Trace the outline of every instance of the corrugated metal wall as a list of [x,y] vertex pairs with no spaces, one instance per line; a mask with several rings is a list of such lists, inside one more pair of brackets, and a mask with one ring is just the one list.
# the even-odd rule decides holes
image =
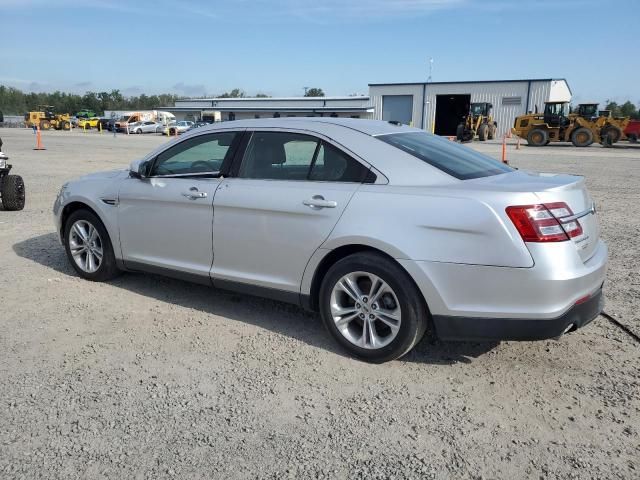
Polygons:
[[[503,135],[510,130],[516,117],[530,111],[534,111],[537,104],[539,112],[543,110],[545,101],[553,100],[570,101],[570,90],[564,80],[542,81],[531,81],[526,80],[510,82],[494,82],[431,84],[426,85],[426,98],[424,120],[422,116],[423,84],[376,85],[370,86],[370,96],[372,105],[375,109],[373,118],[382,119],[382,103],[384,95],[413,95],[413,108],[412,125],[432,132],[434,128],[437,95],[444,95],[467,94],[471,96],[471,102],[489,102],[493,104],[493,116],[498,125],[498,134]],[[504,97],[509,97],[512,102],[516,96],[520,98],[520,103],[503,103]],[[527,107],[527,96],[529,100]]]
[[422,103],[423,87],[421,84],[415,85],[407,84],[409,85],[396,85],[374,86],[370,86],[369,92],[369,96],[371,100],[371,104],[374,108],[373,119],[382,120],[383,104],[383,96],[388,95],[413,95],[412,125],[419,128],[423,125],[421,121],[422,115]]
[[[437,102],[437,95],[460,94],[471,94],[471,102],[489,102],[493,104],[493,116],[498,125],[498,135],[502,135],[508,132],[512,127],[515,117],[525,112],[525,106],[527,95],[528,82],[502,82],[496,83],[450,84],[439,84],[427,85],[427,111],[426,115],[427,121],[426,129],[433,132]],[[520,104],[503,104],[503,97],[520,97]]]

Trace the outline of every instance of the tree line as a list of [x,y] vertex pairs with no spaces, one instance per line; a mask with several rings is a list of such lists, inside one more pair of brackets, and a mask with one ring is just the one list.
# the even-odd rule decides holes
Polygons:
[[[167,93],[156,95],[141,94],[136,96],[126,96],[119,90],[95,92],[89,91],[83,95],[58,91],[52,92],[34,92],[26,93],[14,87],[0,85],[0,110],[6,115],[20,115],[30,111],[35,111],[38,105],[46,105],[53,106],[54,112],[74,114],[79,111],[85,109],[93,110],[96,114],[100,114],[107,110],[149,110],[164,106],[173,106],[175,101],[186,98],[175,94]],[[217,98],[243,98],[247,97],[246,93],[238,87],[228,92],[213,96]],[[313,87],[307,90],[306,96],[324,96],[322,89]],[[254,97],[263,98],[269,96],[263,93],[257,93]]]
[[634,104],[630,101],[627,100],[626,102],[620,105],[615,102],[607,100],[605,109],[611,111],[613,116],[618,117],[630,117],[634,119],[640,119],[640,109]]

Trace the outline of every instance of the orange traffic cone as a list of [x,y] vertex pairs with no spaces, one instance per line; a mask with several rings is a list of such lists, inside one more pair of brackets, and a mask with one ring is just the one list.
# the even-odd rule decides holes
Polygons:
[[508,164],[508,161],[506,155],[506,136],[503,136],[502,149],[502,162],[506,164]]
[[34,150],[45,150],[47,149],[43,147],[41,136],[41,132],[39,126],[37,126],[36,135],[36,148],[35,146]]

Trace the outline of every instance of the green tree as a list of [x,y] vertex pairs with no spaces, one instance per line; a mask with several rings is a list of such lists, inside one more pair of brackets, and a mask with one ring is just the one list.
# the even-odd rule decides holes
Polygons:
[[606,103],[605,110],[610,110],[613,116],[620,116],[620,108],[618,104],[614,101],[607,100]]
[[226,92],[221,95],[218,96],[218,98],[244,98],[246,93],[242,90],[238,88],[235,88],[229,92]]
[[619,107],[620,112],[621,116],[627,117],[628,116],[634,118],[636,118],[638,112],[636,107],[632,102],[627,100],[626,102]]
[[326,95],[325,94],[321,88],[313,87],[307,89],[304,96],[307,97],[323,97]]

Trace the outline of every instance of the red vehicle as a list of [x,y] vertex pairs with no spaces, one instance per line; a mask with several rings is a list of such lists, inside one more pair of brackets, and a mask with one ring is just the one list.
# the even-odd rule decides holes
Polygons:
[[624,133],[628,140],[632,143],[636,143],[640,137],[640,120],[634,120],[630,120],[628,125],[624,131]]

